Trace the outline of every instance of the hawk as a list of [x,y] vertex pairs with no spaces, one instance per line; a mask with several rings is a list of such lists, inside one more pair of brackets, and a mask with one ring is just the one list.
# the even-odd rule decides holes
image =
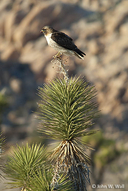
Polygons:
[[58,51],[57,55],[54,57],[60,57],[62,54],[70,56],[74,55],[81,59],[84,59],[84,55],[86,55],[85,53],[78,49],[76,45],[74,44],[73,39],[64,33],[62,32],[60,32],[56,30],[49,26],[44,26],[42,30],[40,31],[43,32],[46,38],[48,45],[52,47],[53,48]]

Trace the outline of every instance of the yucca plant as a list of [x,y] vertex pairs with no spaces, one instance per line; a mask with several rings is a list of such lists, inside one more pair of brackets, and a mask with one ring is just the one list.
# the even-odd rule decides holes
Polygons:
[[61,176],[59,177],[58,184],[56,185],[51,185],[51,183],[53,175],[53,169],[49,162],[48,163],[46,151],[43,146],[37,145],[38,144],[34,144],[30,147],[27,143],[25,146],[17,146],[17,148],[13,148],[13,152],[12,155],[8,156],[8,159],[5,166],[4,172],[6,173],[6,177],[8,178],[8,184],[10,184],[9,188],[12,188],[21,187],[21,191],[51,191],[55,190],[62,191],[71,191],[71,184],[67,178],[68,177]]
[[[3,158],[3,154],[5,146],[5,138],[2,133],[1,128],[2,114],[7,105],[8,105],[6,96],[4,96],[0,91],[0,169],[2,172],[3,168],[3,164],[2,164],[4,159]],[[4,177],[3,176],[1,172],[0,174],[0,178]]]
[[28,190],[31,191],[51,191],[55,190],[62,191],[71,191],[71,184],[67,178],[68,177],[65,177],[61,175],[58,180],[58,183],[57,184],[53,186],[51,183],[53,175],[53,169],[51,168],[47,168],[47,170],[45,166],[43,166],[41,170],[41,168],[38,169],[36,173],[33,173],[33,177],[30,178],[30,185]]
[[40,131],[48,135],[53,139],[60,140],[59,147],[55,148],[50,157],[54,165],[54,174],[52,182],[53,185],[56,184],[58,175],[63,172],[68,175],[73,184],[73,189],[78,191],[82,191],[86,190],[86,183],[90,182],[89,175],[89,166],[91,162],[90,157],[86,154],[85,150],[85,146],[81,143],[80,139],[82,136],[86,136],[95,132],[87,129],[93,125],[92,121],[97,115],[97,107],[94,100],[96,94],[94,86],[89,86],[87,82],[82,79],[78,78],[72,78],[67,80],[62,80],[58,79],[51,82],[43,87],[39,89],[39,94],[41,98],[41,103],[39,103],[39,107],[40,111],[39,114],[39,118],[41,121],[42,126],[40,127]]
[[8,182],[11,186],[9,187],[13,188],[18,187],[22,187],[22,190],[29,190],[30,184],[30,179],[34,178],[33,175],[37,173],[37,169],[42,169],[43,165],[44,166],[46,159],[46,151],[43,146],[42,146],[35,144],[34,146],[34,143],[31,147],[27,144],[24,146],[18,146],[18,144],[16,148],[13,148],[13,153],[9,156],[8,157],[5,167],[5,169],[6,177],[9,178],[9,182]]
[[[2,162],[3,162],[2,156],[4,148],[4,144],[5,140],[1,132],[0,133],[0,169],[2,172],[3,168]],[[0,178],[4,177],[3,176],[0,172]]]

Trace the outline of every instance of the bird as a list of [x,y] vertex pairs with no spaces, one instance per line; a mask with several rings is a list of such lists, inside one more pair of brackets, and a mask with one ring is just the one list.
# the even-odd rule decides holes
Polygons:
[[41,33],[43,33],[47,41],[48,45],[58,51],[58,53],[53,57],[55,58],[57,57],[58,58],[62,56],[62,54],[67,55],[65,56],[70,56],[74,55],[78,57],[79,58],[84,60],[84,55],[86,55],[85,53],[78,49],[76,45],[74,44],[73,39],[66,34],[62,32],[58,31],[54,29],[50,26],[44,26],[41,31]]

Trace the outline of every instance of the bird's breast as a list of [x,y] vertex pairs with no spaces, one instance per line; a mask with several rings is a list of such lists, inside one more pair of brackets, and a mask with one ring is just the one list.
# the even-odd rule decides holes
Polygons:
[[48,44],[50,46],[58,51],[60,48],[60,47],[53,39],[52,41],[51,35],[52,37],[52,33],[50,34],[49,34],[45,36]]
[[52,40],[51,35],[53,34],[48,34],[46,37],[47,42],[49,46],[54,47],[55,45],[55,41]]
[[50,45],[51,41],[51,35],[53,34],[47,34],[49,35],[45,35],[46,39],[48,44]]

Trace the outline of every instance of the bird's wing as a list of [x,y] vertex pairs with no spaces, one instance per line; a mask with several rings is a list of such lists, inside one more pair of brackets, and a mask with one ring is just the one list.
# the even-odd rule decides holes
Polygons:
[[71,38],[67,35],[65,33],[59,32],[54,32],[51,37],[53,41],[54,40],[59,46],[61,46],[69,50],[75,50],[77,48],[75,44],[73,42],[72,38]]

